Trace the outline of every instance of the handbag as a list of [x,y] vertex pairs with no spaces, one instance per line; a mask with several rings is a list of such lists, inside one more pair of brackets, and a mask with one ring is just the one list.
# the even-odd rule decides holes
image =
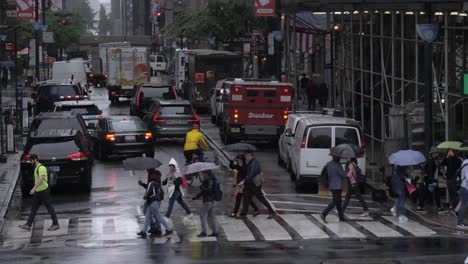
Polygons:
[[416,187],[410,183],[406,181],[404,181],[406,189],[410,195],[416,191]]
[[185,175],[182,175],[182,181],[181,186],[183,189],[187,189],[188,187],[188,183]]
[[260,187],[263,183],[263,172],[262,172],[258,174],[253,178],[253,182],[256,187]]

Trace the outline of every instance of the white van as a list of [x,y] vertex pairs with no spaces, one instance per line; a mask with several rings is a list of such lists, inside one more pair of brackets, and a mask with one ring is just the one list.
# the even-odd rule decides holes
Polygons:
[[87,82],[87,77],[85,65],[83,60],[72,60],[70,61],[58,61],[53,63],[52,74],[52,80],[62,81],[66,81],[70,80],[73,75],[73,82],[78,83],[83,87],[88,87]]
[[357,158],[360,169],[365,176],[366,170],[366,163],[365,142],[364,135],[357,121],[351,119],[339,117],[333,117],[325,115],[317,115],[299,119],[295,133],[293,134],[291,129],[287,129],[285,135],[293,138],[290,154],[291,166],[291,179],[293,179],[298,187],[305,183],[310,183],[317,184],[319,176],[323,168],[331,159],[329,155],[330,149],[337,145],[346,143],[356,145],[360,147],[362,151]]
[[155,72],[165,72],[167,69],[167,63],[165,57],[161,55],[150,55],[150,61],[151,75],[154,76],[155,74]]

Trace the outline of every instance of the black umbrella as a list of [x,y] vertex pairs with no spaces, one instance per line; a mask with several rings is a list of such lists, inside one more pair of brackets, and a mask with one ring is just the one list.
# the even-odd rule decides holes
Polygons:
[[246,143],[236,143],[234,144],[226,145],[223,149],[228,151],[235,152],[253,151],[257,151],[257,148],[254,146],[250,144]]
[[125,170],[140,170],[155,169],[161,166],[162,164],[159,160],[147,157],[136,157],[134,158],[130,158],[123,161],[123,166]]
[[356,157],[359,153],[357,152],[359,151],[358,147],[353,147],[353,145],[349,144],[341,144],[336,146],[330,150],[330,155],[342,158],[352,158]]

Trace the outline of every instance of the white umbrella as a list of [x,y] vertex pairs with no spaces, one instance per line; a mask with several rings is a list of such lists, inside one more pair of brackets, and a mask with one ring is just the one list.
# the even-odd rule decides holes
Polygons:
[[215,163],[205,162],[197,162],[187,166],[183,169],[183,173],[186,174],[190,174],[199,172],[212,170],[220,168]]

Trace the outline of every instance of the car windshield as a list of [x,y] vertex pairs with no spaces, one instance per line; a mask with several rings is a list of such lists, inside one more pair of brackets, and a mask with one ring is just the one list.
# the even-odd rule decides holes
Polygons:
[[173,90],[171,86],[166,86],[168,87],[143,87],[141,96],[143,97],[150,98],[158,98],[166,100],[172,100],[176,99]]
[[69,96],[78,95],[78,89],[76,86],[72,85],[58,85],[54,86],[49,86],[41,87],[40,92],[40,96],[43,97],[52,97],[57,98],[61,96]]
[[63,111],[73,111],[80,114],[85,115],[99,115],[100,113],[99,108],[95,105],[80,106],[76,106],[64,105],[66,106],[62,106],[60,110]]
[[51,129],[73,129],[81,131],[83,131],[82,127],[77,119],[73,117],[74,118],[62,118],[40,119],[35,119],[32,124],[31,127],[31,131],[41,131]]
[[38,143],[32,146],[29,152],[36,154],[40,157],[46,158],[52,156],[56,157],[63,156],[74,153],[79,152],[80,150],[76,143],[73,139],[68,139],[64,141],[57,141],[55,138],[53,142],[44,142]]
[[193,114],[192,110],[190,106],[181,106],[176,105],[172,106],[162,106],[160,109],[160,114],[163,115],[191,115]]
[[146,130],[146,127],[144,123],[140,120],[110,120],[109,123],[109,129],[112,131],[118,132],[123,131],[137,131]]

